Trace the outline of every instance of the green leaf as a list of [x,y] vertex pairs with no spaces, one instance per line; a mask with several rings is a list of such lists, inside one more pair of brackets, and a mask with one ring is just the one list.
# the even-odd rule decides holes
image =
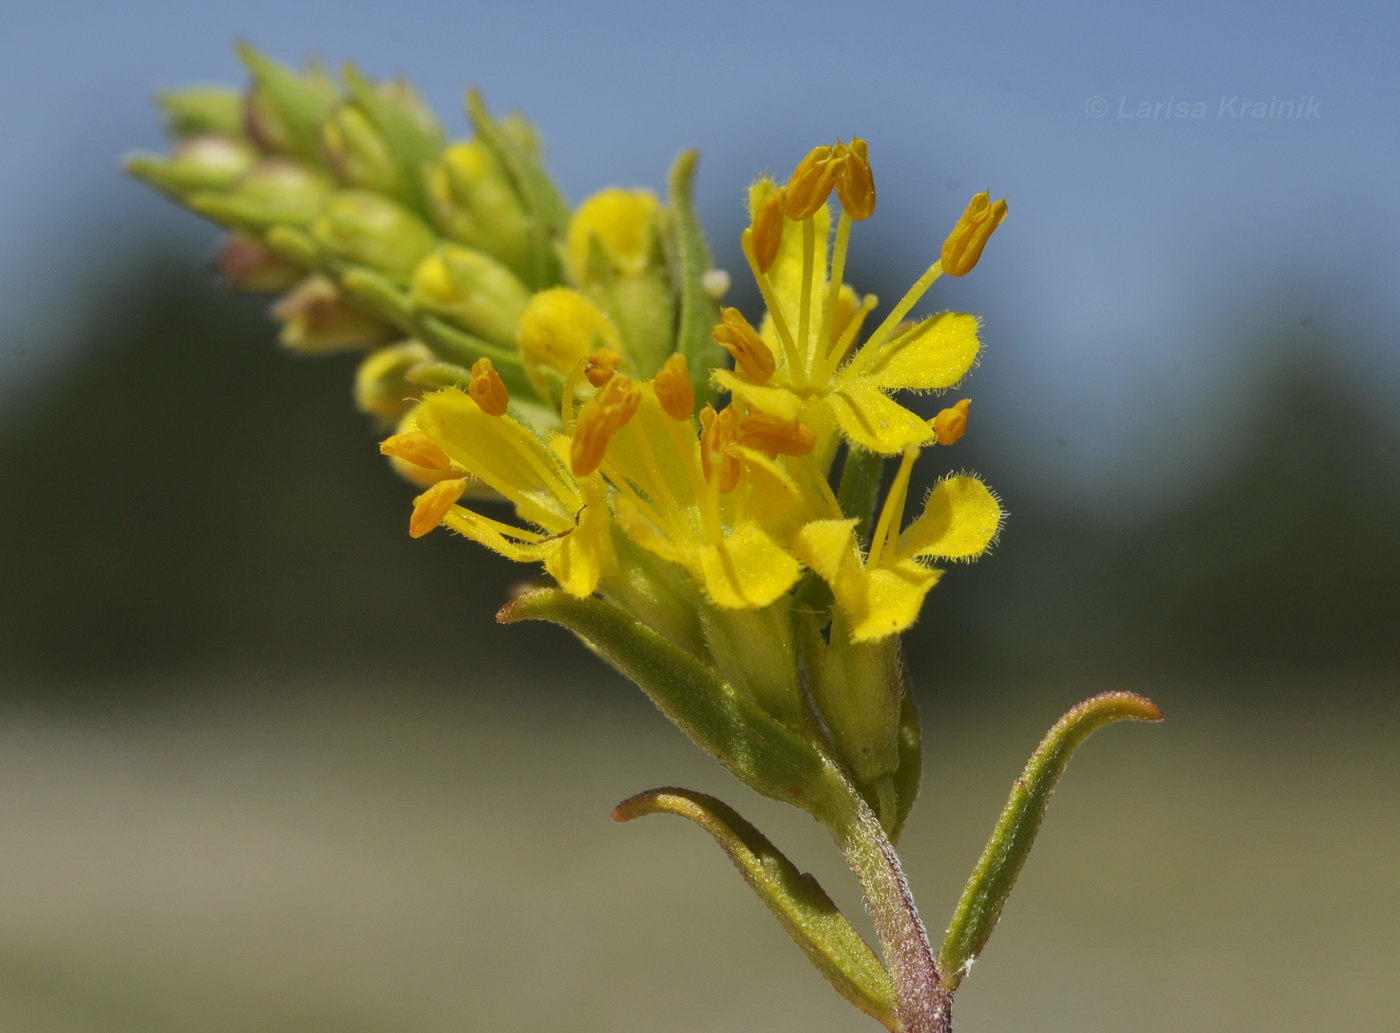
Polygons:
[[531,287],[538,290],[557,284],[561,279],[556,245],[564,236],[570,217],[569,207],[548,175],[535,152],[522,146],[515,138],[519,135],[508,131],[492,117],[478,91],[472,90],[467,93],[468,115],[475,132],[511,178],[530,223],[532,266]]
[[617,607],[598,598],[576,598],[558,589],[530,592],[505,605],[496,618],[504,624],[527,619],[549,620],[569,629],[610,664],[641,687],[664,714],[696,743],[756,791],[798,806],[824,821],[830,817],[832,795],[845,795],[840,776],[828,766],[815,744],[809,743],[715,673],[710,667]]
[[949,989],[956,987],[989,938],[1018,875],[1029,854],[1055,786],[1074,750],[1098,728],[1118,720],[1160,721],[1162,711],[1148,699],[1129,692],[1110,692],[1088,699],[1070,710],[1054,725],[1030,759],[1021,777],[1015,781],[1007,804],[954,912],[939,958],[939,970]]
[[701,407],[712,399],[714,392],[710,382],[710,369],[725,365],[725,354],[710,333],[719,320],[719,305],[705,288],[702,276],[713,267],[710,254],[693,206],[693,181],[699,158],[698,151],[688,150],[679,155],[672,167],[669,180],[670,214],[667,237],[680,296],[680,307],[676,338],[678,351],[685,355],[692,382],[695,386],[697,402]]
[[402,185],[401,200],[418,215],[426,219],[430,217],[425,191],[426,171],[439,157],[444,145],[441,134],[427,129],[381,92],[380,88],[365,78],[353,64],[347,63],[343,69],[343,76],[348,90],[354,102],[379,132],[394,158]]
[[624,822],[649,814],[667,813],[689,819],[710,833],[765,905],[820,972],[845,999],[892,1030],[898,1030],[892,981],[877,956],[811,875],[799,871],[765,836],[728,806],[714,797],[684,789],[666,788],[647,791],[622,802],[613,812],[614,821]]

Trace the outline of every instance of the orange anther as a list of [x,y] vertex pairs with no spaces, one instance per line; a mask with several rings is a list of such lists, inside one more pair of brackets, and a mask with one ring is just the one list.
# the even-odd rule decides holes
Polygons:
[[599,348],[585,359],[584,376],[596,388],[600,388],[610,380],[619,367],[621,360],[620,352],[610,348]]
[[962,399],[951,407],[942,409],[932,420],[936,440],[939,445],[950,445],[956,443],[965,433],[970,405],[970,399]]
[[730,446],[734,443],[738,414],[731,406],[718,413],[708,404],[700,413],[702,428],[700,443],[702,470],[708,483],[717,484],[720,494],[728,494],[737,486],[741,470],[739,459],[730,452]]
[[784,207],[784,212],[789,219],[800,221],[810,217],[824,205],[833,188],[840,169],[840,162],[836,160],[834,149],[829,146],[820,146],[813,149],[798,165],[789,180]]
[[615,375],[583,409],[574,428],[570,449],[570,467],[575,475],[581,477],[593,473],[600,467],[612,435],[629,421],[640,405],[641,391],[626,375]]
[[951,276],[960,277],[971,271],[977,264],[987,241],[1007,213],[1007,205],[1004,198],[994,203],[990,202],[989,193],[985,191],[974,196],[942,247],[941,258],[943,272]]
[[452,462],[446,452],[428,435],[421,431],[410,431],[405,433],[393,435],[380,443],[380,454],[397,458],[416,466],[428,470],[440,470],[449,468]]
[[477,360],[471,368],[472,379],[468,387],[468,393],[482,411],[492,416],[503,416],[507,412],[509,401],[509,393],[504,383],[496,372],[490,359],[484,357]]
[[448,479],[436,483],[414,499],[409,534],[414,538],[423,537],[437,527],[466,490],[467,483],[466,479]]
[[761,273],[768,273],[778,256],[783,230],[783,212],[785,204],[785,191],[780,189],[774,191],[753,215],[751,235],[755,261]]
[[726,307],[721,310],[721,322],[712,328],[712,337],[733,356],[740,370],[752,379],[762,382],[771,377],[775,370],[775,360],[771,350],[741,313],[736,308]]
[[695,400],[694,386],[684,356],[677,352],[667,359],[653,381],[653,389],[664,412],[675,420],[689,420],[694,410]]
[[841,169],[834,188],[843,207],[853,220],[860,221],[869,217],[874,211],[876,198],[872,172],[868,157],[868,145],[863,139],[853,138],[849,148],[841,148],[842,154]]
[[812,430],[796,420],[786,420],[752,408],[738,423],[738,443],[746,447],[753,448],[773,459],[776,455],[801,456],[810,453],[816,444],[816,435]]

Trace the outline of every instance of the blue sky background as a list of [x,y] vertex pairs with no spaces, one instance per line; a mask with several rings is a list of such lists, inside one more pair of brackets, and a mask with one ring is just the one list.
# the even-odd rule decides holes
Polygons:
[[[1045,492],[1102,492],[1114,504],[1141,512],[1230,457],[1234,415],[1270,362],[1265,343],[1283,338],[1320,353],[1380,406],[1391,407],[1399,392],[1400,138],[1400,76],[1393,65],[1400,11],[1388,4],[1179,3],[1155,8],[1103,3],[639,4],[298,2],[222,4],[133,0],[123,4],[19,0],[0,7],[0,403],[13,412],[42,397],[42,383],[68,359],[55,348],[86,272],[119,268],[132,242],[160,233],[182,240],[197,261],[213,243],[213,231],[117,173],[124,151],[162,146],[151,93],[193,81],[243,81],[231,44],[242,37],[284,60],[352,58],[371,75],[409,75],[459,135],[461,90],[477,84],[496,108],[521,107],[543,130],[551,166],[574,201],[607,184],[661,186],[671,157],[688,145],[703,151],[699,201],[720,263],[736,269],[743,188],[758,170],[785,174],[811,145],[855,132],[869,139],[881,198],[878,214],[855,236],[853,264],[903,270],[902,282],[878,285],[888,297],[921,272],[970,194],[985,187],[1010,197],[1011,214],[973,276],[939,285],[928,305],[982,313],[987,351],[970,393],[988,398],[974,429]],[[1233,117],[1251,102],[1293,102],[1306,117]]]

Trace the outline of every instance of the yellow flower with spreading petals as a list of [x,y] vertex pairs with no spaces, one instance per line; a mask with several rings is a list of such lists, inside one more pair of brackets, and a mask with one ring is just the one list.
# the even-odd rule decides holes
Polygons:
[[[737,369],[715,371],[715,383],[735,396],[786,419],[802,419],[825,431],[833,424],[847,440],[878,454],[892,455],[935,438],[925,419],[890,397],[893,393],[939,391],[955,387],[976,362],[979,346],[976,317],[948,312],[910,325],[903,320],[943,271],[942,260],[931,266],[852,355],[852,348],[865,319],[876,303],[874,296],[859,297],[842,283],[852,222],[868,217],[874,209],[874,190],[865,143],[857,137],[850,146],[818,147],[800,164],[785,188],[763,178],[750,191],[751,226],[743,232],[743,249],[768,307],[761,338],[749,342],[749,362],[724,340],[720,342],[736,354]],[[1000,200],[995,221],[982,220],[975,235],[955,227],[953,237],[976,241],[959,247],[960,274],[969,270],[1006,207]],[[838,196],[840,211],[833,244],[828,252],[831,218],[827,199],[833,190]],[[768,354],[756,357],[755,341]],[[982,213],[979,207],[962,221]]]

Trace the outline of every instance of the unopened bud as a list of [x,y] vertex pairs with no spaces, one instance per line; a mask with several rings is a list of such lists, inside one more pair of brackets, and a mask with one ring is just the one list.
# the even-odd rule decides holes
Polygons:
[[346,301],[332,282],[323,276],[309,276],[273,307],[273,315],[284,324],[279,339],[287,347],[302,354],[319,355],[338,351],[366,349],[389,339],[393,332],[391,327]]
[[320,211],[332,186],[327,177],[298,162],[275,157],[262,160],[239,180],[230,192],[200,191],[186,199],[191,208],[221,224],[261,231],[280,225],[303,226],[310,224]]
[[514,347],[517,327],[530,297],[528,290],[508,268],[481,251],[456,245],[443,245],[419,263],[412,276],[412,298],[415,305],[484,340],[507,347]]
[[335,110],[321,127],[321,138],[327,165],[342,182],[349,186],[391,194],[398,190],[400,178],[398,168],[387,142],[365,115],[353,105],[342,105]]
[[428,203],[435,222],[446,237],[490,253],[527,281],[531,274],[531,227],[515,185],[488,148],[477,139],[451,145],[427,177]]
[[424,392],[424,387],[409,380],[407,376],[412,368],[434,361],[435,355],[427,346],[417,340],[408,340],[375,350],[361,364],[356,374],[354,388],[355,401],[360,410],[377,418],[381,423],[391,425],[402,417]]
[[407,282],[416,266],[434,247],[437,239],[429,228],[402,206],[377,194],[366,191],[342,191],[332,195],[325,205],[322,214],[312,225],[312,232],[318,244],[338,257],[379,271],[399,282]]
[[602,346],[621,352],[622,346],[616,327],[596,305],[577,291],[560,287],[539,292],[531,298],[519,322],[518,341],[527,377],[543,399],[557,402],[564,379],[578,363]]
[[943,272],[951,276],[960,277],[971,271],[977,264],[987,241],[1007,213],[1007,205],[1004,198],[994,203],[990,202],[989,193],[985,191],[974,196],[963,214],[943,245],[941,258]]
[[245,108],[245,127],[248,135],[263,151],[294,157],[318,164],[321,159],[319,128],[338,100],[338,89],[321,68],[314,66],[302,73],[271,59],[249,47],[243,46],[239,48],[240,56],[251,72],[254,80],[247,96]]
[[181,138],[207,134],[238,138],[244,135],[244,99],[241,93],[232,89],[220,87],[197,87],[163,93],[157,97],[157,102],[164,112],[166,130],[172,137]]
[[207,134],[182,139],[169,158],[147,155],[136,155],[126,161],[127,170],[167,193],[178,196],[201,190],[228,190],[254,167],[258,159],[257,151],[245,141],[230,137]]
[[282,256],[255,238],[243,233],[234,233],[222,246],[215,260],[215,267],[225,282],[234,289],[255,293],[278,293],[291,287],[305,276],[305,270]]

